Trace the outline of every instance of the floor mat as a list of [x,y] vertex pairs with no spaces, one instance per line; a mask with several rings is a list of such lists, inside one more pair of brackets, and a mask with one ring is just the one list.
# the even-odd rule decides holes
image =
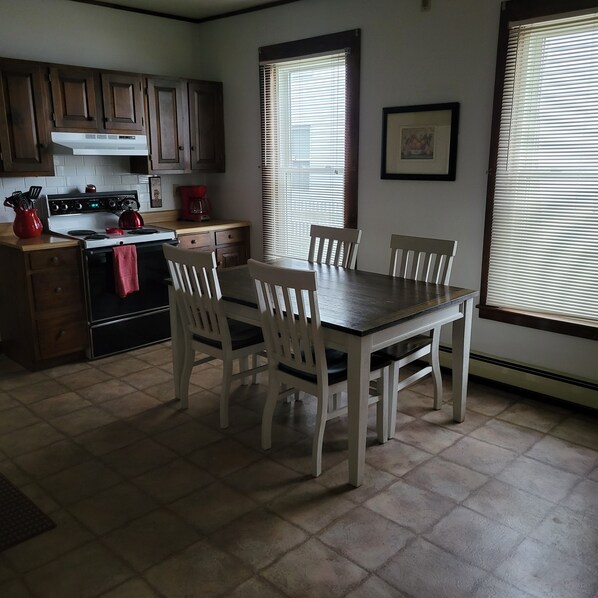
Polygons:
[[0,551],[4,550],[55,527],[55,523],[48,517],[26,496],[19,490],[4,476],[0,473]]

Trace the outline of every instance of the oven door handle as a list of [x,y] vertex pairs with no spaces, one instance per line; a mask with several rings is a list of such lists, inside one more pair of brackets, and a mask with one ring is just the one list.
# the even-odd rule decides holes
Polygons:
[[[179,245],[179,239],[173,239],[175,240],[163,241],[155,241],[135,243],[134,244],[136,247],[138,253],[143,251],[146,249],[155,249],[156,247],[160,247],[165,244],[174,245]],[[112,252],[113,246],[89,249],[84,250],[85,255],[92,256],[96,256],[104,254],[111,254]]]

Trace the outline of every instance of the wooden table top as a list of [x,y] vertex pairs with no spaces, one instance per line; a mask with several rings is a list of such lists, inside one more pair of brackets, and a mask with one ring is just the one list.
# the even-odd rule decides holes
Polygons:
[[[309,263],[304,260],[281,258],[271,263],[278,266],[307,270],[315,270],[317,274],[319,308],[323,326],[360,336],[365,336],[428,312],[465,301],[478,295],[478,291],[456,287],[417,282],[375,273]],[[258,307],[254,284],[246,265],[236,268],[219,270],[219,278],[223,297],[227,300],[251,307]]]

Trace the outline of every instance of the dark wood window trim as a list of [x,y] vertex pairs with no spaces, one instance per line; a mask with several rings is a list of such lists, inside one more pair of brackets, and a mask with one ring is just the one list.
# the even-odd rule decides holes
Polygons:
[[478,307],[480,317],[497,321],[553,332],[597,340],[598,336],[598,325],[593,322],[584,322],[561,317],[534,313],[488,305],[487,300],[491,234],[493,218],[495,177],[496,170],[504,83],[510,22],[583,10],[598,8],[598,0],[510,0],[502,2],[499,30],[493,108],[487,190],[485,225],[480,300]]
[[360,80],[360,30],[356,29],[343,32],[262,47],[259,50],[259,60],[265,62],[295,58],[345,49],[349,50],[347,57],[347,79],[346,132],[347,138],[345,158],[345,204],[344,227],[358,228],[358,164],[359,142],[359,102]]

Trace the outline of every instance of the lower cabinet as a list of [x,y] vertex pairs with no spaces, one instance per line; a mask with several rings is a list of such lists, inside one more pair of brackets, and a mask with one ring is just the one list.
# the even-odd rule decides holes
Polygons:
[[80,251],[76,247],[25,252],[3,245],[0,249],[0,281],[12,281],[11,285],[3,284],[0,293],[0,334],[4,354],[32,371],[65,362],[83,356],[87,344],[86,319],[82,285]]
[[178,233],[179,244],[180,248],[195,249],[206,251],[215,251],[216,255],[217,264],[219,268],[225,268],[237,266],[245,264],[250,257],[249,248],[249,227],[240,227],[236,228],[226,228],[221,230],[205,232],[183,233]]

